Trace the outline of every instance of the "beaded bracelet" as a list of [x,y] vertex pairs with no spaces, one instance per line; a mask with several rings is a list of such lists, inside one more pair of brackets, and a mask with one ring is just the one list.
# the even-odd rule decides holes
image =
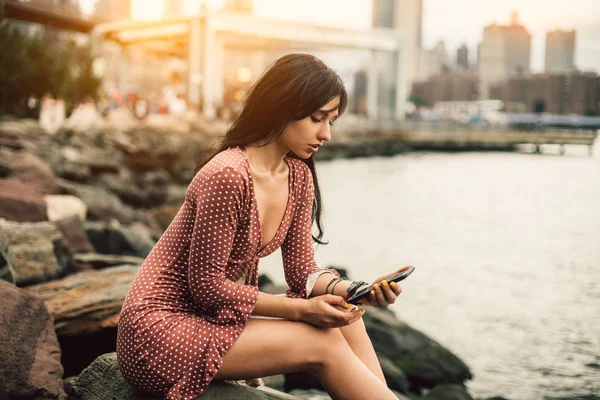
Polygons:
[[346,277],[340,277],[337,282],[333,285],[332,289],[331,294],[335,294],[335,288],[338,283],[344,280],[348,280],[347,279]]
[[340,279],[336,276],[335,275],[328,284],[325,291],[325,294],[328,294],[328,290],[330,286],[334,281]]

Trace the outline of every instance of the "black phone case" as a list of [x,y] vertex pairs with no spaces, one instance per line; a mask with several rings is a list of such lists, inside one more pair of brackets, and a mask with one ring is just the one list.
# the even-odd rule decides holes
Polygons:
[[[352,297],[347,300],[348,303],[356,305],[358,301],[367,296],[372,289],[373,291],[373,285],[371,285],[355,293]],[[390,280],[389,283],[394,282],[398,282],[405,279],[413,272],[415,268],[412,265],[407,271],[403,272],[399,278]]]

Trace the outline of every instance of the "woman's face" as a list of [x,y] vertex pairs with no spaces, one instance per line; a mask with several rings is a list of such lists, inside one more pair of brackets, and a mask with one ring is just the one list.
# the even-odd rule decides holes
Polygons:
[[310,158],[324,142],[331,140],[331,126],[338,116],[338,109],[340,101],[340,97],[336,96],[328,103],[312,114],[302,119],[288,123],[278,140],[281,144],[289,149],[300,158],[305,159]]

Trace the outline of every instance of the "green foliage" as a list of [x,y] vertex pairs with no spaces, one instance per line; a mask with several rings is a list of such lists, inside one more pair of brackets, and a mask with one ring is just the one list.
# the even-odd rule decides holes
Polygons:
[[26,101],[32,95],[40,99],[46,94],[65,100],[67,109],[89,97],[95,98],[101,81],[94,76],[92,69],[93,61],[89,47],[78,46],[72,39],[52,42],[45,40],[41,32],[31,35],[21,32],[14,24],[7,21],[1,21],[0,29],[0,115],[7,114],[23,117],[26,113]]

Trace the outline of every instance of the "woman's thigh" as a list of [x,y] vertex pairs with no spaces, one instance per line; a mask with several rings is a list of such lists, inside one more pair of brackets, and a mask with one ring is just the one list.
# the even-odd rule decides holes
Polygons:
[[349,348],[339,329],[335,328],[326,329],[313,326],[302,322],[298,322],[281,319],[259,318],[250,318],[241,334],[233,346],[223,358],[223,366],[214,378],[232,380],[247,379],[303,370],[310,370],[320,364],[325,356],[336,347],[345,346]]

